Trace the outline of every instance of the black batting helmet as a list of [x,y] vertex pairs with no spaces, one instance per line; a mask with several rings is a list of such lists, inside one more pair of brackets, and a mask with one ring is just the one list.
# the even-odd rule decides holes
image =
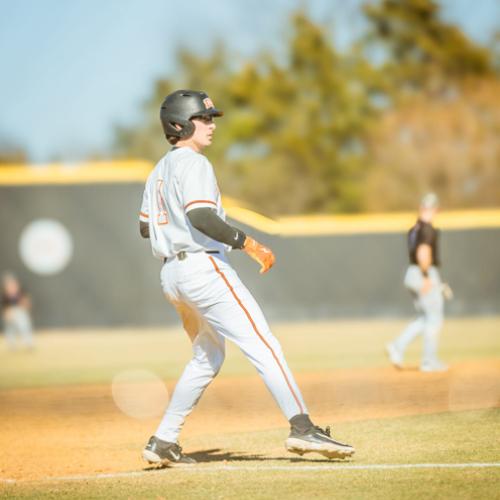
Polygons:
[[[194,126],[189,119],[199,116],[204,116],[208,115],[215,116],[222,116],[223,112],[215,108],[213,102],[205,92],[190,90],[177,90],[166,97],[162,104],[160,112],[160,117],[164,132],[166,137],[177,137],[182,139],[191,136],[194,130]],[[180,130],[174,125],[180,125]]]

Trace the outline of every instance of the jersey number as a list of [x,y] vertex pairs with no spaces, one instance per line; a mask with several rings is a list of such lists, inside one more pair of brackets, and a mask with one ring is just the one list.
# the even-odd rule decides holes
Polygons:
[[169,223],[168,218],[167,210],[167,206],[165,200],[163,196],[163,186],[164,182],[163,179],[158,179],[156,185],[156,196],[158,208],[158,214],[157,221],[158,225],[165,225]]

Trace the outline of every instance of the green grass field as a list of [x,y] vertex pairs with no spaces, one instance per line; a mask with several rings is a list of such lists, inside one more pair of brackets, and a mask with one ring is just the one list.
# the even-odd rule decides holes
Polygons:
[[[351,460],[344,462],[328,461],[314,455],[299,457],[285,452],[283,448],[286,427],[219,433],[207,428],[207,432],[183,436],[182,445],[201,463],[195,467],[180,469],[146,470],[143,465],[135,469],[126,468],[108,476],[99,475],[99,470],[85,470],[73,477],[54,471],[52,478],[8,482],[4,464],[0,465],[0,498],[68,498],[226,499],[423,499],[500,499],[500,394],[494,391],[488,407],[468,411],[446,412],[389,418],[370,417],[354,421],[341,421],[335,424],[334,435],[355,445],[357,452]],[[170,330],[69,332],[42,332],[38,338],[38,348],[32,352],[9,353],[0,344],[0,394],[23,388],[66,385],[70,393],[72,384],[109,384],[117,372],[144,368],[167,380],[177,379],[190,355],[189,342],[179,328]],[[405,325],[402,321],[343,322],[276,325],[274,331],[280,340],[294,373],[318,373],[328,377],[337,370],[387,367],[383,346]],[[491,359],[500,359],[500,318],[447,320],[443,333],[440,352],[444,360],[452,364],[482,360],[491,364]],[[233,375],[255,377],[254,369],[234,347],[229,346],[226,363],[219,377],[230,379]],[[123,437],[123,453],[138,453],[136,439],[132,433]],[[421,344],[416,344],[408,354],[408,364],[417,366]],[[435,383],[437,378],[422,378],[422,386]],[[33,414],[32,425],[37,426],[37,416]],[[103,457],[109,451],[103,447]]]
[[[38,348],[32,352],[7,352],[5,346],[0,345],[0,389],[71,384],[104,383],[110,382],[115,374],[123,370],[142,369],[150,370],[164,379],[177,379],[190,357],[190,342],[180,327],[157,330],[131,330],[67,332],[42,332],[38,337]],[[384,347],[405,325],[405,321],[377,320],[297,324],[293,323],[274,325],[273,332],[281,342],[289,364],[295,372],[302,372],[348,368],[387,366]],[[500,318],[448,319],[443,330],[440,352],[448,363],[500,356]],[[254,369],[234,345],[228,342],[227,357],[220,375],[254,375]],[[417,341],[409,350],[407,360],[409,365],[418,365],[421,345]]]
[[[282,431],[270,431],[220,436],[220,447],[234,451],[236,459],[224,462],[223,454],[213,453],[213,460],[193,468],[155,470],[134,476],[126,475],[116,477],[57,481],[39,481],[3,485],[2,498],[97,498],[212,499],[326,499],[335,498],[358,499],[418,499],[422,498],[485,499],[499,498],[500,467],[490,468],[467,467],[449,468],[434,466],[427,468],[400,468],[362,469],[373,465],[444,464],[498,463],[500,455],[498,432],[500,413],[498,409],[367,421],[343,424],[338,428],[342,434],[353,436],[360,453],[348,464],[328,462],[320,459],[283,459],[273,447],[282,441]],[[196,443],[203,446],[203,438],[186,443],[192,446]]]

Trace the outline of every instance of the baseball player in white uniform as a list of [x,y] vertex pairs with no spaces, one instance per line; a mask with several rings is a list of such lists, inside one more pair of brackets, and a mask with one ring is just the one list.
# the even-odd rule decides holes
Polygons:
[[153,254],[163,262],[160,275],[161,285],[166,297],[175,307],[192,342],[193,354],[176,386],[163,418],[143,451],[143,458],[151,463],[194,464],[194,459],[184,454],[178,443],[178,437],[185,420],[220,369],[224,360],[226,339],[235,342],[254,365],[291,426],[291,432],[284,445],[289,451],[300,454],[316,451],[329,458],[348,457],[354,453],[353,447],[332,439],[328,427],[325,431],[311,422],[304,400],[285,359],[279,343],[272,333],[260,308],[227,260],[226,251],[240,248],[261,265],[260,273],[266,273],[276,261],[272,251],[227,223],[212,165],[200,152],[211,144],[216,127],[214,117],[223,116],[205,92],[179,90],[167,96],[161,107],[160,117],[167,141],[174,146],[157,164],[146,182],[140,214],[140,231],[142,236],[150,239]]
[[437,352],[439,335],[443,321],[444,298],[451,299],[453,294],[448,284],[442,282],[438,268],[440,264],[438,252],[438,232],[431,223],[438,209],[438,197],[433,193],[428,193],[421,200],[418,220],[408,233],[408,247],[410,264],[407,270],[404,281],[405,286],[412,294],[418,317],[409,324],[397,338],[385,347],[391,363],[399,369],[403,366],[404,354],[409,344],[422,334],[424,347],[420,370],[424,372],[431,372],[446,371],[448,367],[438,357]]

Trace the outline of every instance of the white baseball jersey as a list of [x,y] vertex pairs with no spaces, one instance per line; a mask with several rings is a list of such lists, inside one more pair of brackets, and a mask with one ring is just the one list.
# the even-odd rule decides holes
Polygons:
[[225,213],[222,207],[220,193],[211,163],[206,157],[186,147],[172,149],[159,161],[148,177],[144,191],[139,220],[149,223],[149,232],[153,255],[160,259],[173,257],[182,251],[193,253],[208,250],[216,250],[222,252],[229,247],[208,237],[193,227],[186,214],[194,208],[206,207],[214,209],[219,217],[225,221]]

